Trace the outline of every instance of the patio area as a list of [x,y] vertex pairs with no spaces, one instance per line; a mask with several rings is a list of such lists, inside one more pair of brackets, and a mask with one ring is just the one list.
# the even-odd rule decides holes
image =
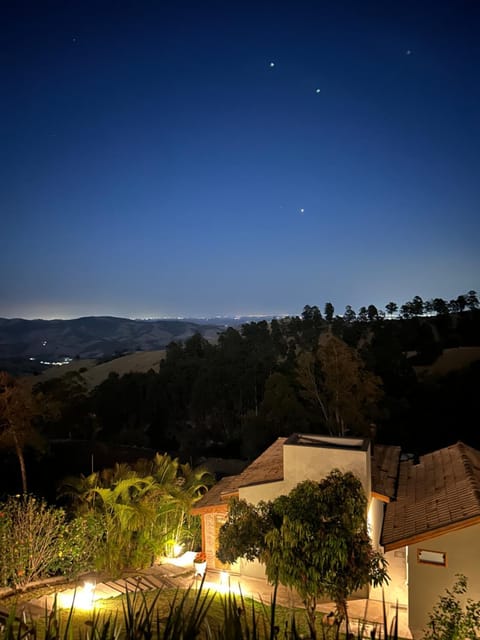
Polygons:
[[[75,588],[61,589],[54,593],[36,598],[23,605],[23,610],[33,617],[44,616],[46,610],[52,610],[55,598],[61,607],[70,607],[75,598],[75,606],[86,609],[93,608],[96,600],[102,600],[118,596],[126,592],[155,590],[163,588],[199,588],[201,584],[201,577],[195,574],[193,567],[193,554],[186,554],[180,558],[164,560],[147,569],[135,572],[116,580],[97,581],[95,574],[83,575]],[[240,577],[236,575],[207,569],[205,576],[203,588],[223,593],[229,592],[269,604],[273,596],[273,587],[261,579]],[[371,600],[359,599],[349,601],[348,607],[352,632],[357,635],[360,623],[367,622],[364,628],[364,635],[370,637],[370,631],[377,626],[383,626],[383,607],[381,602]],[[286,608],[303,608],[302,602],[294,591],[280,585],[277,591],[277,603]],[[398,624],[399,636],[403,638],[412,638],[408,626],[407,613],[405,609],[398,609]],[[327,615],[335,610],[334,602],[321,602],[317,608],[319,613]],[[390,625],[395,615],[395,607],[386,604],[387,621]]]

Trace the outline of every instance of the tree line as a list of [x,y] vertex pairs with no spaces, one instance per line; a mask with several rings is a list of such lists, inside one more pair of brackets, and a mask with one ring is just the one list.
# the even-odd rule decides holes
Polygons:
[[[147,447],[193,461],[203,455],[254,458],[276,437],[298,432],[340,434],[377,434],[378,438],[420,453],[451,443],[452,431],[475,447],[479,444],[468,428],[475,413],[475,389],[478,385],[479,367],[475,365],[442,379],[420,379],[412,366],[431,362],[447,347],[480,344],[480,313],[475,291],[457,298],[458,313],[435,304],[435,316],[425,316],[426,304],[417,296],[400,307],[400,318],[391,320],[370,306],[356,314],[348,307],[343,315],[336,315],[332,303],[326,303],[323,314],[317,306],[306,305],[300,316],[244,324],[239,329],[227,328],[213,344],[197,334],[183,343],[171,342],[159,369],[120,376],[114,373],[91,391],[79,371],[36,384],[3,374],[0,378],[0,446],[11,449],[19,460],[24,488],[27,482],[23,451],[48,451],[49,443],[57,439],[86,440]],[[391,315],[396,313],[392,302],[385,309]]]

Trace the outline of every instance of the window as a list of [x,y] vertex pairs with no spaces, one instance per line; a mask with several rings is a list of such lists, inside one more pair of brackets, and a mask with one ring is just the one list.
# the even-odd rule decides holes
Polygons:
[[419,563],[429,564],[433,565],[442,566],[446,566],[446,552],[428,550],[422,549],[418,549],[417,554],[417,559]]

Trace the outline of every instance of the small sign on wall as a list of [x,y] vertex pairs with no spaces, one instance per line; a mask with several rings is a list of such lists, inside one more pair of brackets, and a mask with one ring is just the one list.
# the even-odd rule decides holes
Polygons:
[[424,549],[418,549],[417,554],[417,559],[419,563],[429,564],[433,565],[442,566],[446,566],[446,552],[428,550]]

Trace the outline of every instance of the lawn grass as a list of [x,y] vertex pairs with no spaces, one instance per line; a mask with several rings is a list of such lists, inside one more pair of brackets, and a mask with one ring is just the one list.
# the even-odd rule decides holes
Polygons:
[[[35,625],[35,638],[40,639],[60,640],[64,638],[81,638],[92,637],[93,628],[102,628],[109,620],[111,631],[113,626],[121,637],[145,637],[140,632],[127,629],[129,625],[141,624],[148,618],[152,628],[156,628],[157,619],[161,629],[165,629],[178,612],[184,620],[198,615],[199,611],[206,610],[203,626],[205,630],[201,637],[225,638],[230,637],[267,639],[271,637],[270,628],[271,608],[270,603],[261,603],[249,598],[231,594],[221,594],[204,588],[200,590],[193,588],[187,591],[169,588],[144,592],[132,592],[112,598],[96,601],[94,609],[90,611],[59,609],[54,612],[56,635],[52,638],[52,621],[47,612],[33,621]],[[278,629],[278,638],[286,638],[294,616],[299,634],[307,634],[307,627],[304,611],[300,609],[292,610],[276,605],[275,610],[275,625]],[[22,595],[16,601],[12,598],[2,601],[3,608],[15,608],[18,612],[22,610],[22,604],[36,597],[52,593],[51,589]],[[236,627],[243,630],[243,635],[231,635],[232,629]],[[319,621],[319,637],[322,637]]]

